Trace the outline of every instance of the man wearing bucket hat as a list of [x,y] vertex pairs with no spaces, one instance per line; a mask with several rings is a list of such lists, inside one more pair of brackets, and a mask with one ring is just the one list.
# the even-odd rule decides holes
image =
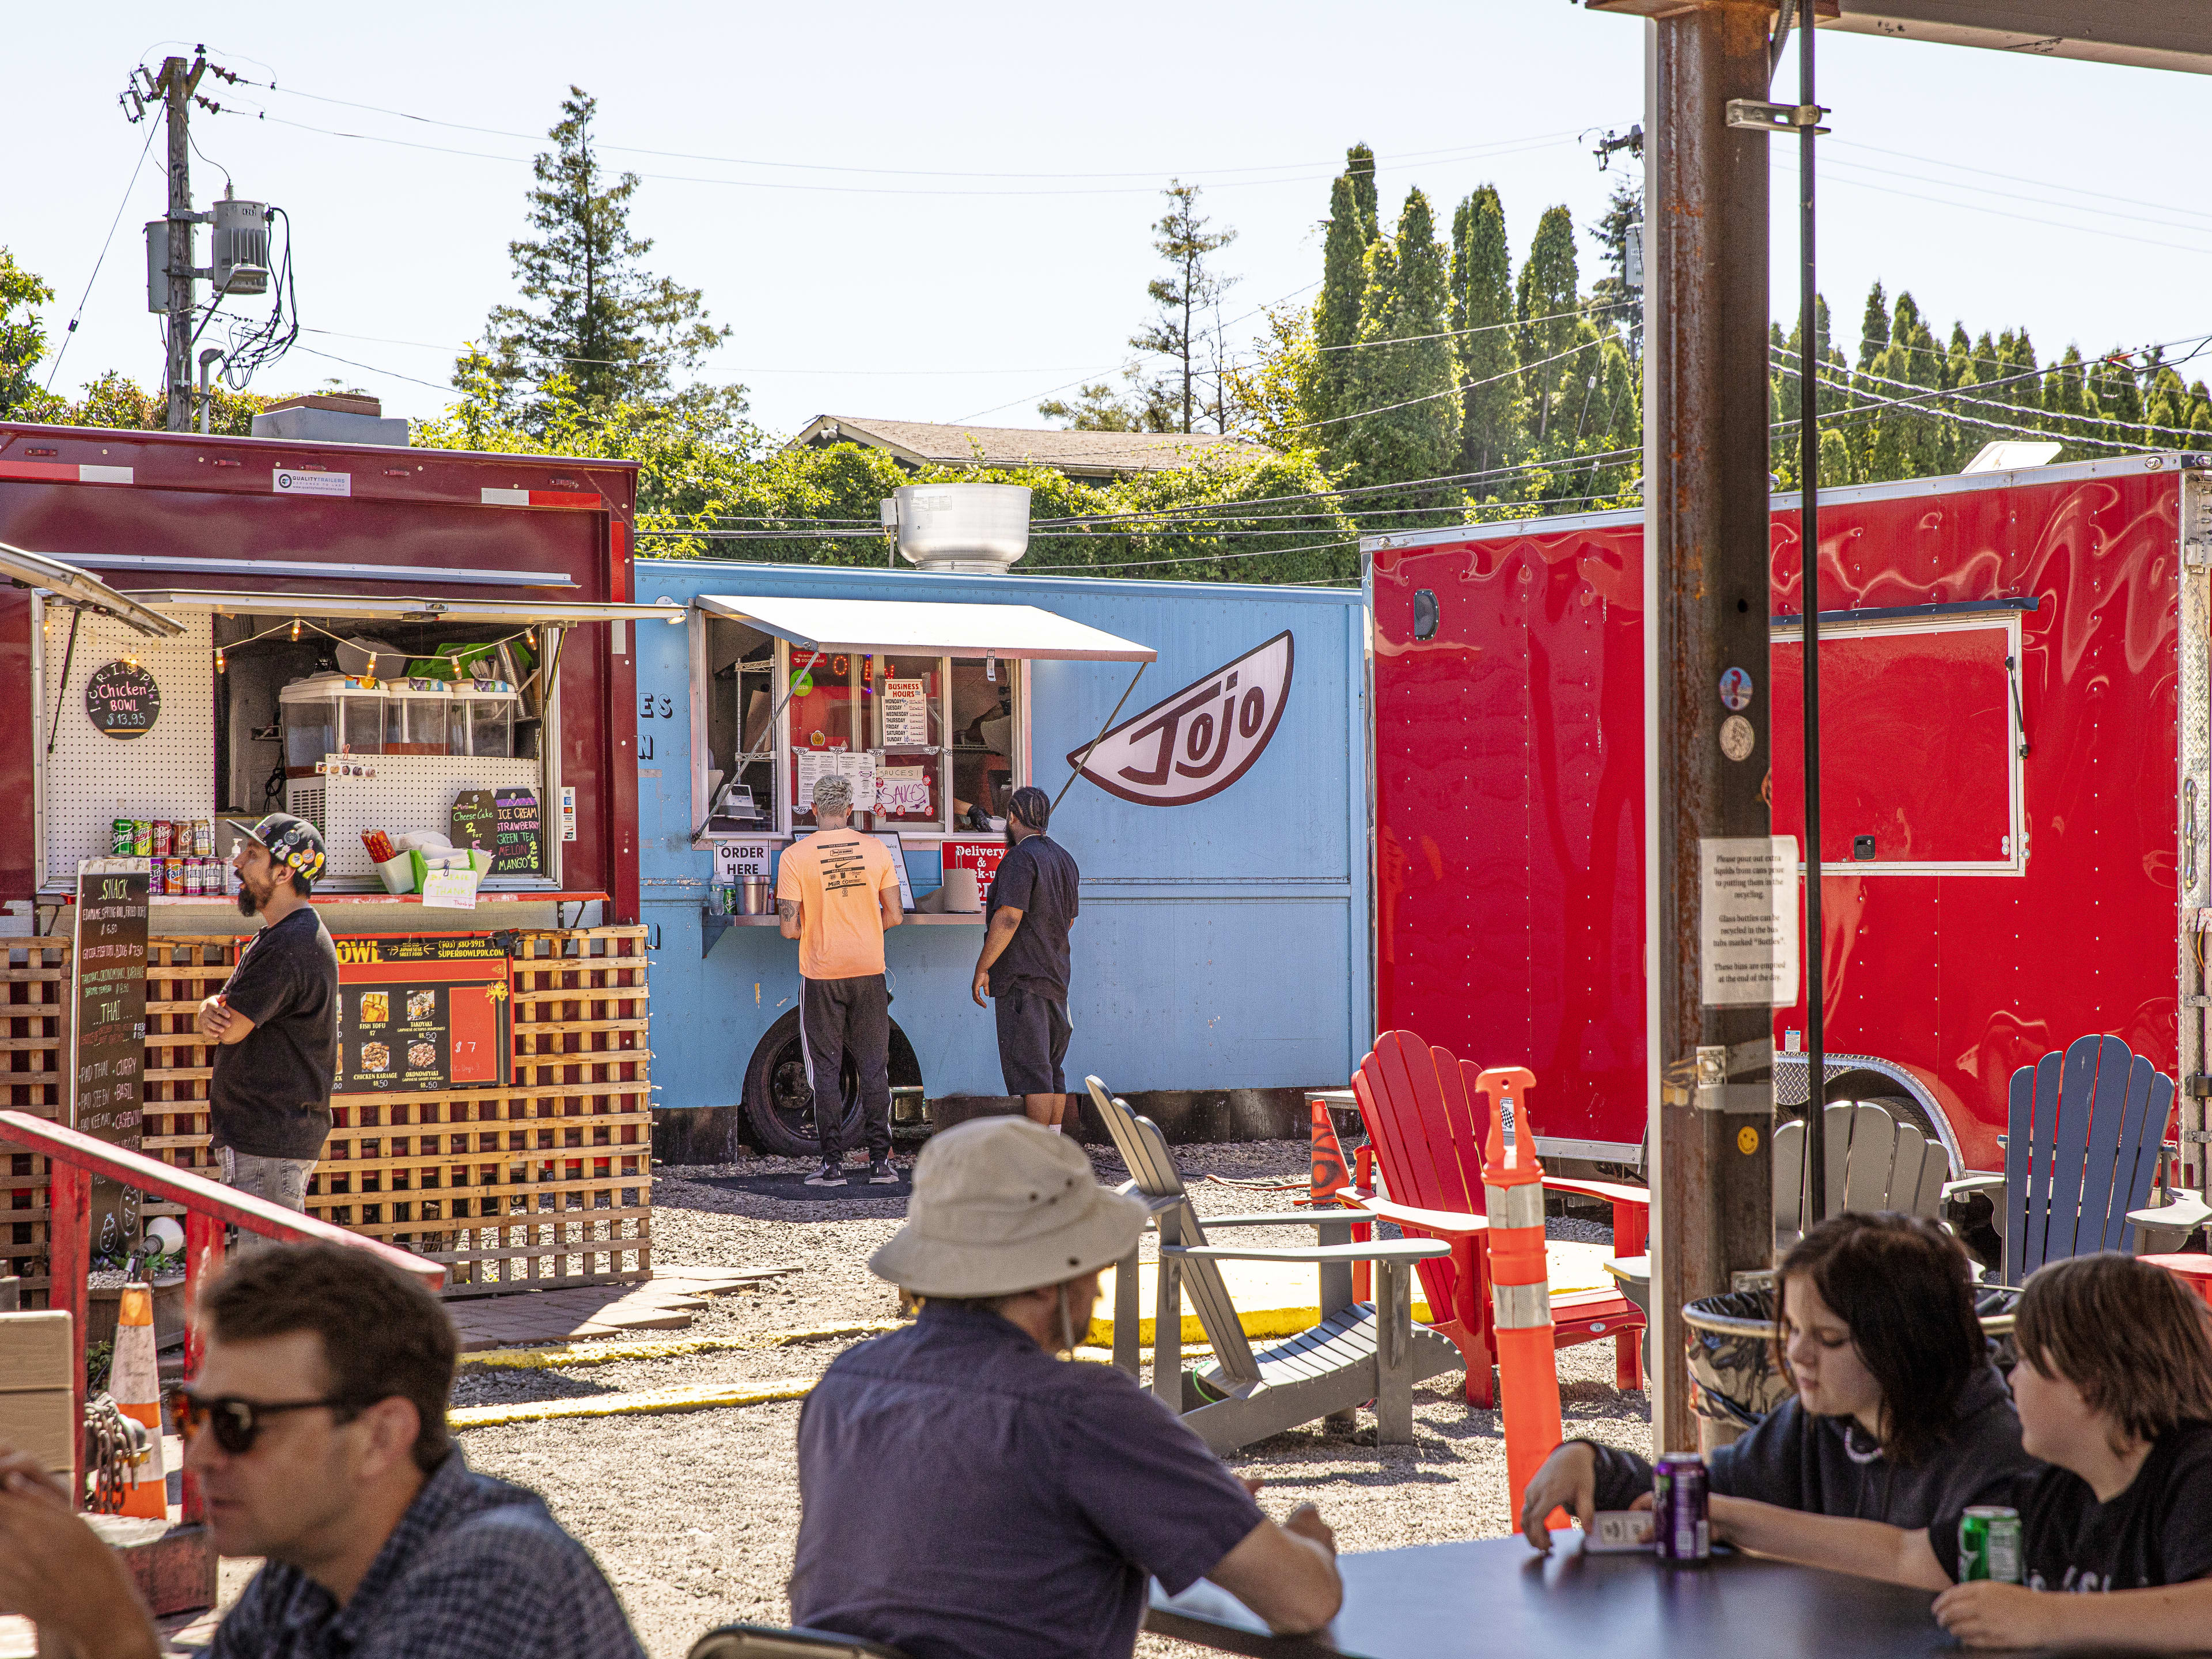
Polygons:
[[1192,1431],[1127,1374],[1104,1365],[1061,1361],[1088,1328],[1102,1270],[1133,1249],[1146,1212],[1139,1200],[1099,1187],[1079,1146],[1021,1117],[971,1121],[934,1137],[918,1159],[906,1224],[869,1260],[871,1270],[924,1301],[915,1323],[841,1355],[805,1401],[798,1437],[803,1512],[789,1593],[794,1624],[885,1643],[917,1659],[989,1653],[996,1659],[1129,1659],[1145,1609],[1148,1575],[1175,1593],[1209,1577],[1282,1632],[1319,1629],[1341,1602],[1332,1534],[1311,1505],[1300,1505],[1279,1526]]
[[[329,1103],[337,1063],[338,968],[331,937],[308,899],[326,860],[323,840],[315,825],[288,813],[264,817],[233,849],[241,914],[262,917],[265,925],[246,942],[222,990],[200,1004],[197,1029],[215,1046],[210,1095],[212,1134],[226,1182],[295,1211],[304,1209],[305,1188],[331,1125]],[[240,1249],[256,1248],[260,1241],[241,1233]]]

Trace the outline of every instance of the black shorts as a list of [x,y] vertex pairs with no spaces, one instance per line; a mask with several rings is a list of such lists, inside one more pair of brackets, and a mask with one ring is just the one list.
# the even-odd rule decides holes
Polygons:
[[1050,1000],[1046,994],[1020,986],[1010,986],[994,998],[998,1044],[1005,1084],[1009,1094],[1018,1096],[1066,1092],[1062,1066],[1073,1030],[1064,1002]]

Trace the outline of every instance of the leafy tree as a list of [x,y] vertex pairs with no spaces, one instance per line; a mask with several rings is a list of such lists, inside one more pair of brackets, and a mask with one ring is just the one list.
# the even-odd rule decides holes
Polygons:
[[[1938,400],[1925,399],[1900,407],[1881,406],[1873,423],[1866,476],[1870,481],[1917,477],[1946,471],[1947,451],[1956,445]],[[1947,359],[1923,320],[1910,293],[1899,291],[1887,331],[1888,344],[1871,358],[1868,373],[1886,378],[1865,383],[1870,400],[1894,400],[1916,395],[1897,381],[1913,387],[1940,389]]]
[[[1162,193],[1170,199],[1170,210],[1156,222],[1154,247],[1169,264],[1169,274],[1152,280],[1146,289],[1157,310],[1153,320],[1128,341],[1133,348],[1169,359],[1167,368],[1143,384],[1148,406],[1176,410],[1175,423],[1164,429],[1193,432],[1198,416],[1210,416],[1217,430],[1227,430],[1219,372],[1224,354],[1218,339],[1208,337],[1209,319],[1222,295],[1237,279],[1222,277],[1207,264],[1208,257],[1236,240],[1235,229],[1208,230],[1211,222],[1195,210],[1200,187],[1175,180]],[[1206,392],[1208,368],[1214,383],[1210,404]]]
[[55,419],[58,402],[39,386],[33,373],[46,352],[46,326],[33,307],[52,301],[54,291],[38,276],[19,265],[8,247],[0,245],[0,419],[42,421]]
[[1371,147],[1363,143],[1348,146],[1345,176],[1351,189],[1353,205],[1358,216],[1363,246],[1380,235],[1379,204],[1375,155]]
[[1632,350],[1641,343],[1641,291],[1628,286],[1628,247],[1630,227],[1644,220],[1643,195],[1640,186],[1622,177],[1615,181],[1604,213],[1585,234],[1597,245],[1610,274],[1599,279],[1591,288],[1592,309],[1619,321],[1628,331]]
[[[1450,279],[1455,346],[1463,382],[1461,467],[1468,472],[1492,472],[1517,458],[1524,440],[1525,414],[1517,377],[1518,358],[1510,325],[1515,318],[1510,264],[1503,204],[1495,186],[1486,183],[1463,201],[1454,214]],[[1509,480],[1477,480],[1476,494],[1494,495],[1504,491]]]
[[1241,413],[1237,428],[1283,453],[1321,451],[1328,428],[1317,427],[1322,368],[1310,311],[1299,306],[1271,307],[1267,313],[1269,335],[1249,367],[1231,363],[1224,370],[1231,393],[1228,402]]
[[[125,429],[165,430],[167,410],[165,394],[146,390],[122,373],[111,369],[85,386],[82,398],[71,404],[52,398],[52,411],[33,417],[75,426]],[[274,396],[233,392],[217,378],[211,382],[211,434],[239,437],[251,435],[252,416],[277,400]],[[198,412],[195,409],[193,430],[198,429]]]
[[1144,429],[1139,411],[1133,410],[1105,381],[1083,385],[1074,400],[1054,398],[1039,402],[1036,411],[1046,418],[1062,422],[1072,430],[1128,432]]
[[1856,366],[1863,372],[1870,367],[1875,356],[1890,344],[1890,321],[1888,307],[1881,282],[1877,280],[1871,287],[1863,319],[1860,349]]
[[[532,307],[498,305],[489,313],[483,349],[471,349],[456,365],[453,385],[468,395],[485,374],[533,428],[551,416],[533,407],[554,376],[565,375],[577,400],[588,410],[628,400],[665,401],[672,397],[675,374],[692,369],[732,331],[708,322],[700,291],[647,273],[641,263],[653,244],[628,228],[631,199],[641,181],[629,172],[608,179],[592,146],[596,100],[572,85],[559,121],[549,131],[555,147],[536,157],[528,218],[535,235],[509,243],[510,260],[521,297]],[[743,417],[743,387],[731,387],[682,393],[726,424]]]
[[[1342,422],[1346,433],[1331,455],[1348,465],[1347,482],[1366,486],[1438,477],[1454,472],[1460,455],[1459,367],[1449,333],[1451,313],[1447,251],[1436,240],[1434,221],[1426,197],[1417,188],[1407,194],[1394,240],[1378,240],[1369,247],[1362,336],[1347,387],[1355,417]],[[1360,508],[1364,515],[1402,512],[1439,523],[1447,504],[1456,504],[1458,491],[1428,485],[1375,499]]]
[[1567,385],[1581,386],[1588,368],[1564,356],[1577,343],[1579,291],[1571,215],[1565,205],[1548,209],[1540,218],[1516,285],[1516,343],[1522,364],[1523,392],[1530,401],[1534,439],[1540,444],[1548,437],[1553,412]]
[[[1349,170],[1334,181],[1324,245],[1322,283],[1314,306],[1313,333],[1317,356],[1314,420],[1332,422],[1352,407],[1346,400],[1354,350],[1361,334],[1365,284],[1364,256],[1371,234],[1371,212],[1363,215],[1358,190]],[[1318,428],[1323,450],[1332,450],[1342,434],[1334,425]]]

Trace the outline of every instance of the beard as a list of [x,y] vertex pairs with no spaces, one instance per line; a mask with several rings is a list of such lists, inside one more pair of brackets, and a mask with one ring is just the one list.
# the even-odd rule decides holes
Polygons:
[[259,902],[251,889],[242,884],[235,896],[235,903],[241,915],[250,918],[258,915]]

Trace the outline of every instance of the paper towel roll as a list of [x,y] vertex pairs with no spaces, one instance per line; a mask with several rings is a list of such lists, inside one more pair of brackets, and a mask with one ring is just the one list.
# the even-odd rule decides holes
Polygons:
[[944,870],[942,908],[946,912],[975,913],[982,908],[977,872],[970,868],[951,867]]

